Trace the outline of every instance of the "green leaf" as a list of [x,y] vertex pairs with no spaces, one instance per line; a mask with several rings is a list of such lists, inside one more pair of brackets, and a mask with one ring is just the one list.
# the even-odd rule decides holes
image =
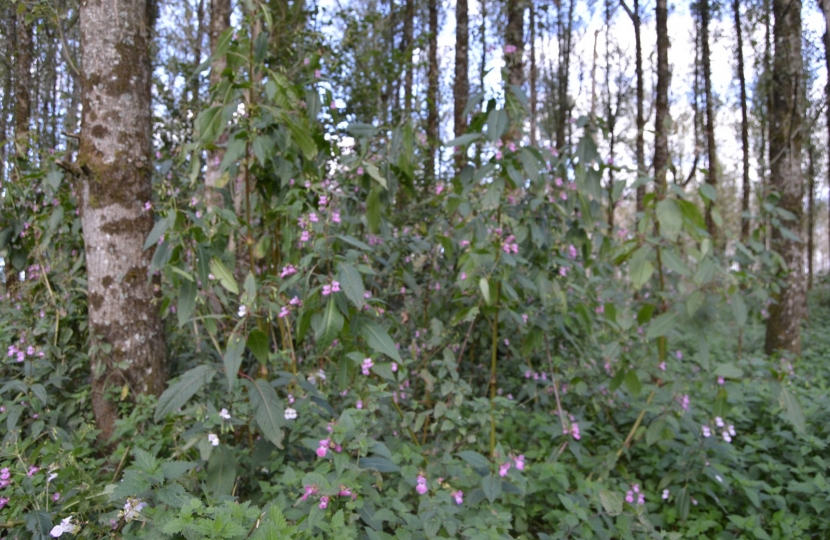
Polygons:
[[205,143],[213,143],[224,128],[223,115],[224,117],[224,106],[220,105],[216,105],[208,108],[199,113],[195,122],[195,127],[199,134],[199,139]]
[[463,451],[455,454],[474,468],[487,471],[491,469],[491,463],[486,457],[479,453],[474,451]]
[[493,474],[490,474],[482,479],[482,489],[485,495],[491,504],[501,495],[502,489],[502,482],[500,478]]
[[242,357],[245,347],[245,342],[239,336],[233,335],[229,338],[223,360],[228,382],[228,388],[229,392],[233,392],[238,372],[242,362]]
[[686,303],[687,317],[693,317],[698,310],[702,305],[705,299],[705,295],[700,291],[696,290],[691,294]]
[[369,229],[372,233],[377,233],[380,228],[382,219],[382,206],[379,189],[373,187],[368,195],[366,203],[366,218]]
[[741,293],[737,292],[731,297],[731,305],[733,314],[736,322],[739,327],[744,327],[747,320],[747,308]]
[[398,472],[402,469],[387,458],[375,456],[376,457],[367,457],[360,459],[359,464],[361,468],[368,469],[373,469],[382,473],[391,473]]
[[335,300],[332,298],[328,302],[319,325],[316,330],[315,337],[318,348],[324,348],[331,344],[336,337],[338,336],[344,325],[344,319],[336,306]]
[[489,282],[486,277],[481,277],[479,281],[479,286],[482,293],[482,297],[487,305],[490,305],[491,303],[490,291]]
[[182,282],[178,297],[177,310],[178,323],[180,327],[189,322],[192,315],[195,309],[195,303],[197,291],[196,283],[186,280]]
[[618,493],[605,490],[600,490],[599,495],[600,501],[606,513],[611,516],[616,516],[622,513],[623,507],[623,497]]
[[162,236],[173,223],[175,223],[176,215],[176,211],[172,211],[169,215],[164,218],[157,221],[154,225],[143,246],[143,250],[146,250],[150,247],[156,245]]
[[256,422],[265,437],[281,450],[282,447],[284,416],[284,408],[274,389],[268,381],[260,379],[254,381],[244,380],[247,388],[250,401],[255,413]]
[[218,259],[214,257],[210,262],[210,268],[211,272],[220,282],[225,289],[234,294],[239,294],[239,290],[238,285],[231,271]]
[[656,212],[658,221],[661,227],[660,231],[663,236],[672,241],[674,241],[682,228],[683,220],[682,213],[674,199],[664,199],[657,204]]
[[661,314],[652,320],[646,335],[647,339],[652,339],[666,335],[669,331],[673,329],[676,323],[677,314],[673,312]]
[[197,465],[191,462],[173,461],[166,461],[161,464],[161,466],[165,480],[174,480],[180,477],[195,467]]
[[635,369],[630,369],[625,376],[624,383],[627,389],[632,395],[637,396],[639,395],[642,389],[642,385],[639,379]]
[[177,382],[168,387],[159,398],[156,406],[154,418],[157,422],[169,414],[175,412],[180,408],[197,392],[215,376],[215,369],[210,366],[202,365],[194,368],[184,373]]
[[723,377],[729,379],[740,380],[743,376],[742,370],[733,363],[725,363],[718,366],[715,370],[714,375],[719,377]]
[[269,349],[269,340],[266,333],[258,329],[254,329],[248,334],[247,345],[255,357],[262,363],[266,363],[268,359]]
[[366,171],[372,179],[374,179],[383,189],[388,190],[388,185],[385,177],[382,176],[377,166],[372,163],[366,162],[364,165]]
[[360,311],[363,307],[365,302],[364,295],[365,291],[362,277],[358,271],[352,266],[346,263],[339,263],[339,280],[341,288],[346,296],[355,306]]
[[779,396],[779,403],[784,410],[787,418],[799,434],[806,435],[806,424],[804,414],[801,406],[795,395],[782,386]]
[[689,276],[691,272],[687,266],[672,248],[669,248],[661,250],[661,257],[662,261],[667,268],[683,276]]
[[648,259],[652,249],[648,246],[643,246],[634,253],[629,264],[629,276],[635,289],[639,290],[651,277],[654,271],[654,267]]
[[705,183],[700,186],[699,191],[702,197],[706,200],[711,202],[715,202],[717,197],[716,189],[710,183]]
[[233,454],[229,448],[225,445],[221,445],[213,451],[210,459],[207,465],[207,476],[206,485],[208,490],[216,497],[223,495],[231,495],[234,485],[236,477],[236,462]]
[[443,146],[452,148],[465,146],[480,139],[482,135],[481,133],[468,133],[455,138],[443,144],[445,145]]
[[314,141],[310,134],[308,127],[299,125],[286,115],[281,115],[284,121],[291,133],[292,138],[300,149],[306,159],[311,160],[317,156],[318,150]]
[[366,340],[369,346],[377,352],[383,354],[400,363],[402,362],[400,355],[387,331],[375,323],[370,321],[363,324],[361,328],[361,334]]

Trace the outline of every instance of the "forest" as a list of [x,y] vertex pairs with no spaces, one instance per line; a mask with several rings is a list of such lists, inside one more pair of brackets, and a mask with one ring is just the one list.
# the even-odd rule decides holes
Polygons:
[[427,540],[830,538],[830,192],[830,0],[0,0],[0,406],[0,539]]

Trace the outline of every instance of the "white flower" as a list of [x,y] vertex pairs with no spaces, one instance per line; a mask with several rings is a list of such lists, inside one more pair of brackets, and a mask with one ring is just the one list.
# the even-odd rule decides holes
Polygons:
[[736,435],[736,431],[735,430],[734,425],[729,425],[729,426],[727,429],[727,430],[731,436],[735,436]]
[[715,423],[717,427],[724,427],[724,422],[721,417],[716,417],[715,419]]
[[709,427],[705,425],[703,426],[702,427],[702,432],[704,437],[707,438],[711,436],[711,431]]
[[669,489],[664,489],[662,493],[662,499],[664,500],[668,500],[670,493]]
[[219,439],[217,435],[213,433],[209,433],[208,435],[208,439],[211,445],[214,446],[218,446],[220,442],[219,443]]
[[284,418],[287,420],[292,420],[296,419],[298,415],[296,410],[290,407],[285,409],[284,414]]
[[240,305],[238,312],[238,315],[240,318],[245,316],[247,312],[247,307],[244,305]]
[[74,517],[70,516],[60,521],[62,522],[51,529],[50,534],[51,536],[56,538],[60,537],[64,533],[68,533],[75,534],[80,531],[80,526],[73,522]]
[[47,483],[50,482],[56,478],[57,478],[58,474],[56,473],[50,473],[48,477],[47,478]]
[[230,420],[231,416],[229,412],[226,408],[224,408],[219,412],[219,416],[225,420]]
[[325,372],[321,369],[317,371],[317,377],[321,380],[326,380],[326,376]]
[[725,442],[730,443],[731,443],[732,438],[729,432],[730,431],[724,430],[723,433],[723,438]]
[[715,475],[715,478],[718,482],[723,483],[723,479],[718,475]]
[[147,506],[147,503],[137,498],[128,498],[124,506],[124,510],[119,513],[125,520],[127,522],[137,519],[142,509]]

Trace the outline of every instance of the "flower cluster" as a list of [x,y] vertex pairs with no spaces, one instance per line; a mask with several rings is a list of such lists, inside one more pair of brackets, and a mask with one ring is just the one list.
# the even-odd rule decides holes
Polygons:
[[426,494],[428,490],[427,481],[423,474],[419,474],[416,481],[416,490],[418,494],[422,495]]
[[631,489],[626,492],[625,501],[630,504],[635,504],[635,496],[636,498],[636,504],[641,505],[645,505],[645,497],[644,493],[640,489],[639,484],[632,484]]
[[331,284],[327,284],[323,285],[322,292],[322,296],[327,296],[333,293],[341,291],[339,281],[332,281]]
[[50,532],[50,536],[57,538],[66,533],[73,534],[77,534],[80,530],[80,526],[74,522],[74,518],[70,516],[65,518],[57,525],[52,528]]

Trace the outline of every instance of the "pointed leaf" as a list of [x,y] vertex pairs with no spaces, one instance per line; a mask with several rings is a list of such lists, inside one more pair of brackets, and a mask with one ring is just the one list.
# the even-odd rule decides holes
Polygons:
[[317,330],[315,337],[318,348],[326,348],[338,336],[344,325],[344,319],[337,308],[335,300],[332,298],[328,302]]
[[245,342],[239,336],[233,335],[229,339],[223,359],[225,369],[228,382],[228,386],[229,392],[233,392],[238,372],[242,362],[242,357],[245,347]]
[[247,341],[248,347],[257,359],[262,363],[267,363],[269,351],[269,340],[267,335],[263,331],[256,329],[249,333]]
[[225,289],[234,294],[239,294],[239,290],[238,285],[231,271],[217,258],[212,258],[210,262],[210,268],[211,272],[220,282]]
[[244,380],[247,388],[250,401],[255,413],[255,419],[264,436],[276,446],[282,448],[284,417],[284,408],[274,389],[268,381],[261,379],[254,381]]
[[341,288],[346,296],[355,306],[359,311],[363,308],[365,301],[364,295],[365,291],[361,275],[354,267],[346,263],[340,263],[339,268],[339,280]]
[[378,325],[372,322],[365,322],[361,329],[361,333],[366,340],[369,346],[376,351],[387,356],[400,363],[402,361],[399,353],[387,331]]
[[154,418],[158,421],[167,415],[176,411],[181,407],[197,392],[214,377],[215,371],[212,367],[203,365],[194,368],[184,373],[177,382],[168,387],[159,398],[156,407]]

